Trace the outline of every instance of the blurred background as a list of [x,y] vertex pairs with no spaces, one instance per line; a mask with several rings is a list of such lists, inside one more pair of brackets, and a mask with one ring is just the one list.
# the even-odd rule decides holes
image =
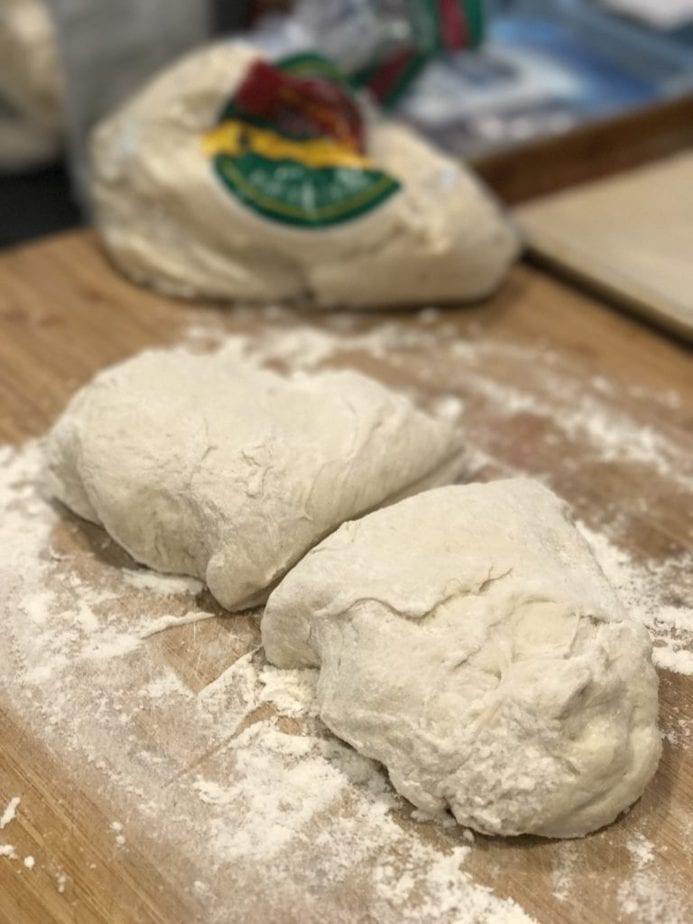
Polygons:
[[[245,35],[271,51],[313,45],[335,58],[348,70],[371,68],[377,79],[404,57],[414,65],[383,104],[454,154],[474,161],[562,135],[693,94],[693,0],[492,0],[462,3],[443,0],[299,0],[295,3],[265,0],[0,0],[0,248],[89,221],[84,192],[90,127],[165,64],[212,37]],[[437,6],[444,20],[454,6],[462,10],[463,31],[450,41],[422,37],[420,7]]]

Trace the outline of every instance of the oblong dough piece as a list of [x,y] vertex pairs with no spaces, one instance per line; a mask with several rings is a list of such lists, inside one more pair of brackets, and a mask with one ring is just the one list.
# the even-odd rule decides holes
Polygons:
[[657,724],[657,677],[650,660],[651,646],[646,628],[628,618],[561,501],[546,488],[528,479],[434,489],[343,526],[307,555],[272,593],[263,616],[262,635],[268,660],[281,667],[320,666],[318,692],[320,715],[334,732],[364,754],[385,764],[395,788],[420,808],[433,813],[449,809],[460,823],[490,834],[532,833],[552,837],[579,836],[605,825],[639,797],[657,765],[661,747]]
[[460,470],[460,436],[453,423],[424,414],[405,397],[356,372],[336,371],[286,377],[243,361],[227,351],[201,356],[178,350],[148,351],[101,373],[73,398],[46,441],[48,491],[79,515],[100,525],[138,561],[160,571],[188,574],[205,580],[216,599],[229,610],[261,603],[282,575],[313,545],[346,520],[425,487],[453,480]]
[[318,230],[295,228],[265,218],[238,202],[221,184],[201,146],[204,133],[214,127],[223,108],[243,78],[250,64],[265,53],[247,44],[236,42],[216,45],[192,53],[162,73],[96,129],[93,138],[91,188],[97,224],[114,262],[132,279],[170,294],[228,299],[281,300],[308,299],[322,306],[378,306],[476,298],[487,295],[498,285],[518,251],[518,236],[490,195],[465,167],[438,151],[405,126],[381,120],[369,126],[368,154],[377,166],[401,182],[403,188],[379,207],[347,222]]

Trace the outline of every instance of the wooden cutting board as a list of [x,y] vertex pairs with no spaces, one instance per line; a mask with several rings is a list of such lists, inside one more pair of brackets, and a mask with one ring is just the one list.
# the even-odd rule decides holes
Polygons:
[[[184,342],[199,350],[241,333],[267,351],[274,364],[354,366],[412,393],[423,403],[438,402],[454,413],[459,407],[471,454],[463,478],[489,478],[524,472],[545,481],[568,499],[578,516],[604,542],[637,565],[639,575],[665,575],[667,603],[676,607],[684,600],[691,556],[691,406],[693,377],[685,348],[532,268],[516,266],[501,292],[483,305],[432,312],[293,315],[181,303],[132,287],[110,268],[91,233],[65,235],[0,256],[0,442],[22,445],[16,456],[0,449],[0,474],[13,464],[18,472],[3,517],[27,517],[28,532],[47,522],[47,538],[8,575],[0,548],[0,815],[13,797],[21,798],[15,817],[0,832],[15,855],[0,856],[0,920],[5,924],[36,924],[36,922],[457,922],[526,920],[525,914],[540,922],[693,921],[693,681],[682,673],[661,669],[661,728],[665,731],[663,762],[648,790],[631,811],[609,828],[576,842],[476,837],[472,846],[459,828],[419,822],[404,802],[396,799],[378,767],[365,767],[291,696],[285,681],[266,671],[254,614],[224,615],[204,591],[185,584],[165,584],[165,592],[99,531],[36,498],[33,477],[39,457],[29,439],[42,435],[73,392],[99,369],[150,345]],[[47,585],[30,599],[21,599],[23,583],[40,565]],[[128,630],[139,631],[136,646],[122,644]],[[283,702],[271,687],[284,684]]]
[[608,296],[681,335],[693,340],[693,151],[688,151],[643,167],[572,188],[531,202],[518,208],[515,214],[532,250],[543,259]]

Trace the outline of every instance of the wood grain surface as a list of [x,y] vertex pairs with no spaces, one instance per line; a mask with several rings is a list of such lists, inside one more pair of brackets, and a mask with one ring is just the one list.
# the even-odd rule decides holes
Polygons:
[[[533,269],[520,264],[497,296],[482,305],[427,313],[333,316],[315,312],[301,315],[297,323],[345,339],[340,365],[354,365],[426,400],[457,395],[464,404],[463,424],[475,450],[467,477],[487,478],[518,471],[541,477],[570,501],[581,520],[651,567],[691,552],[691,495],[681,479],[690,474],[693,375],[685,346]],[[99,758],[109,748],[97,721],[86,723],[84,715],[65,714],[55,730],[30,720],[0,650],[0,814],[11,797],[22,796],[17,817],[0,834],[21,856],[34,856],[35,868],[0,856],[0,921],[6,924],[45,922],[209,922],[400,921],[398,911],[379,900],[369,873],[375,858],[335,877],[316,874],[325,847],[317,847],[320,830],[289,842],[280,879],[273,864],[223,866],[208,880],[169,818],[142,817],[135,792],[111,785]],[[89,231],[54,238],[0,256],[0,442],[19,444],[44,433],[71,394],[101,368],[148,346],[237,332],[280,339],[292,327],[286,315],[177,302],[130,285],[113,271]],[[477,837],[463,871],[504,899],[511,897],[539,922],[691,921],[693,767],[689,740],[673,733],[691,713],[693,682],[681,674],[661,670],[661,727],[667,734],[661,766],[642,799],[614,825],[570,846],[534,838],[502,839]],[[215,618],[158,634],[138,657],[148,672],[161,665],[171,668],[192,699],[206,695],[232,663],[258,643],[257,623],[252,615],[224,616],[204,592],[195,604]],[[121,751],[140,740],[165,761],[171,782],[198,768],[226,773],[211,728],[199,732],[157,705],[139,712]],[[58,568],[72,569],[87,583],[99,569],[115,572],[133,565],[99,530],[63,513],[53,539]],[[565,422],[588,399],[608,423],[622,421],[665,442],[671,451],[667,468],[638,457],[627,440],[605,453],[594,428]],[[403,837],[418,840],[443,858],[464,841],[459,829],[417,823],[402,803],[391,812]],[[473,922],[472,913],[428,904],[408,920]],[[262,706],[245,724],[272,718],[286,734],[301,734],[301,723]],[[116,662],[107,661],[89,675],[96,702],[109,685]],[[636,837],[653,845],[654,855],[642,876],[628,847]],[[319,823],[338,841],[348,810],[337,806]],[[362,348],[380,330],[395,332],[379,352]],[[117,754],[121,773],[137,760],[135,751]],[[124,821],[121,844],[114,839],[113,818]],[[571,880],[561,893],[557,877],[561,872]],[[200,807],[181,805],[182,816]],[[128,598],[119,603],[127,616]]]
[[532,202],[516,210],[515,215],[533,251],[551,264],[693,341],[693,151],[689,150],[661,161],[605,179],[590,182]]

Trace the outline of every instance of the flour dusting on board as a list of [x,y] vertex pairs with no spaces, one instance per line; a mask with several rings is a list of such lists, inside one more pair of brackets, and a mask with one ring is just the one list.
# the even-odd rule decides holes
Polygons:
[[[146,626],[206,604],[198,583],[124,568],[117,551],[97,530],[85,545],[84,525],[66,517],[41,498],[37,490],[41,451],[31,443],[13,453],[4,450],[0,470],[0,579],[10,592],[3,606],[3,701],[52,748],[81,783],[102,794],[120,820],[111,823],[112,838],[119,850],[153,830],[169,864],[179,862],[178,877],[197,895],[208,921],[250,920],[265,889],[262,864],[273,863],[274,900],[281,904],[297,894],[308,908],[305,920],[321,920],[320,908],[310,906],[323,881],[341,878],[371,893],[370,903],[383,921],[408,921],[439,908],[473,913],[471,920],[521,922],[532,920],[511,900],[498,898],[463,869],[468,847],[442,857],[439,848],[420,842],[414,822],[404,827],[389,816],[402,805],[379,767],[332,737],[315,716],[315,671],[280,671],[266,664],[257,646],[259,632],[253,615],[210,619],[184,627],[201,634],[198,645],[209,667],[220,654],[218,677],[196,693],[194,672],[183,677],[153,654]],[[246,909],[232,890],[239,878],[248,883]],[[145,721],[157,736],[138,739],[135,728]],[[17,858],[15,846],[7,844],[0,852],[7,859]],[[227,667],[235,639],[243,653]],[[2,815],[10,820],[18,803],[14,798]],[[294,881],[297,868],[306,876],[299,890]],[[237,917],[228,917],[231,900]],[[67,876],[58,885],[68,890]]]
[[[316,717],[316,671],[281,671],[266,663],[259,645],[258,612],[225,617],[198,581],[141,570],[102,533],[48,503],[39,493],[41,446],[31,442],[18,449],[0,446],[0,618],[0,702],[55,753],[73,780],[98,794],[113,820],[109,834],[119,852],[147,842],[153,864],[162,863],[185,887],[192,907],[205,922],[273,920],[288,907],[301,908],[303,922],[350,919],[344,896],[355,896],[378,922],[443,920],[516,924],[531,919],[511,898],[491,892],[489,866],[513,864],[515,878],[524,874],[524,852],[478,837],[470,843],[458,827],[420,822],[391,788],[382,768],[334,738]],[[687,503],[684,456],[679,442],[662,435],[683,411],[673,395],[632,394],[616,413],[610,406],[612,383],[597,378],[586,386],[542,347],[524,349],[494,340],[460,341],[453,327],[423,312],[419,324],[386,321],[364,332],[350,315],[330,321],[332,332],[292,323],[285,312],[274,310],[262,338],[238,332],[206,314],[184,338],[196,350],[222,345],[232,354],[282,367],[308,369],[328,363],[344,366],[358,352],[362,368],[401,388],[416,383],[416,397],[442,416],[459,419],[470,443],[466,476],[488,478],[523,472],[542,479],[571,501],[602,566],[632,612],[653,633],[657,666],[690,675],[692,615],[685,598],[692,561],[663,534],[658,558],[641,560],[633,530],[644,505],[654,510],[663,490]],[[691,904],[666,877],[666,857],[654,849],[648,819],[636,806],[619,824],[584,841],[548,845],[546,888],[565,909],[590,882],[589,850],[595,839],[617,838],[623,825],[628,831],[622,866],[599,874],[610,886],[624,920],[685,920]],[[651,494],[634,496],[626,478],[613,479],[601,512],[583,500],[582,486],[615,463],[636,475],[646,471]],[[670,747],[690,750],[690,725],[679,715],[664,729]],[[642,424],[655,406],[666,424],[653,435]],[[68,894],[76,871],[67,870],[58,886]],[[0,857],[17,858],[15,846],[4,844]]]
[[672,889],[665,876],[651,869],[654,858],[654,844],[641,834],[636,834],[625,846],[633,859],[634,871],[620,886],[618,895],[622,913],[635,919],[659,924],[687,924],[686,898],[684,894],[678,894],[676,889]]
[[655,665],[661,668],[693,676],[693,608],[681,602],[669,602],[681,599],[681,591],[675,588],[682,588],[693,572],[693,557],[689,554],[670,559],[662,564],[654,563],[637,564],[629,553],[613,544],[608,538],[579,523],[579,527],[591,546],[605,574],[618,593],[629,614],[646,625],[653,639],[653,657]]
[[17,810],[21,800],[21,797],[16,796],[12,797],[0,817],[0,829],[5,828],[9,823],[15,819]]

